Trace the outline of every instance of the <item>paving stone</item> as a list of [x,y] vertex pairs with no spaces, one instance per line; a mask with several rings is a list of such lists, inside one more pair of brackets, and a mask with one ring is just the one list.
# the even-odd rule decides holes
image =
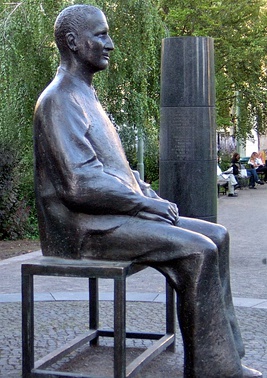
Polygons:
[[[36,359],[41,358],[58,347],[86,331],[88,311],[88,303],[83,301],[76,302],[36,302],[35,307],[35,327]],[[1,323],[4,331],[0,335],[0,378],[9,377],[16,378],[21,377],[21,341],[18,331],[14,337],[13,330],[21,328],[21,319],[20,315],[21,307],[19,303],[0,304],[1,318]],[[267,356],[266,323],[267,311],[262,309],[238,308],[236,310],[247,352],[243,362],[247,365],[259,369],[267,376]],[[164,304],[158,303],[136,302],[127,306],[127,328],[130,330],[145,331],[143,330],[164,331],[162,321],[165,309]],[[183,353],[181,337],[178,330],[177,337],[177,349],[175,353],[165,352],[154,360],[137,375],[138,378],[182,377],[183,363]],[[64,363],[58,364],[58,368],[67,370],[74,369],[81,372],[88,367],[99,366],[96,361],[99,354],[101,358],[101,372],[103,376],[110,371],[112,351],[113,342],[109,339],[103,339],[102,344],[104,351],[99,349],[89,353],[88,349],[81,350],[80,354],[74,355],[64,359]],[[101,302],[100,309],[100,321],[104,327],[113,327],[112,302]],[[133,347],[142,349],[150,345],[151,341],[129,340],[127,343],[131,359],[139,351],[132,350]],[[11,311],[13,315],[12,327],[9,326],[9,315]],[[94,362],[91,362],[91,358],[91,354]]]

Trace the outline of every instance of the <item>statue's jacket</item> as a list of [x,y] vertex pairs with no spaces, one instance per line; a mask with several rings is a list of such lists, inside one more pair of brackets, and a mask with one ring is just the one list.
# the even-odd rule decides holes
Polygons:
[[44,255],[74,258],[80,258],[80,252],[85,240],[89,239],[93,235],[103,235],[111,232],[127,222],[142,209],[144,195],[136,178],[129,166],[116,130],[97,98],[94,89],[82,80],[59,68],[56,76],[37,101],[34,118],[35,181],[36,199],[42,251]]

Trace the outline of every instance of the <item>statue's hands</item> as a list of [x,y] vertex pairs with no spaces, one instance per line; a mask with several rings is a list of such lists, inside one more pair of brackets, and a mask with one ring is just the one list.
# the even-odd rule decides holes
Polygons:
[[157,221],[164,221],[174,225],[177,223],[179,216],[177,205],[166,200],[160,199],[151,198],[147,198],[146,205],[144,209],[138,213],[138,216],[144,219],[152,220]]

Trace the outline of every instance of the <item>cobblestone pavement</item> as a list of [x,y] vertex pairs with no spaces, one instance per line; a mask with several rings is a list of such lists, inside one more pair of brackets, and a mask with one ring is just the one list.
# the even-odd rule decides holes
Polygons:
[[[35,306],[35,345],[36,359],[40,358],[75,337],[84,333],[88,327],[88,304],[84,301],[68,302],[37,302]],[[21,308],[20,303],[2,303],[1,308],[1,323],[2,331],[0,335],[0,348],[1,352],[0,363],[1,378],[7,377],[16,378],[21,377],[21,340],[20,333],[21,321],[20,314]],[[266,377],[267,369],[266,310],[237,307],[237,313],[247,351],[246,356],[243,360],[244,364],[261,370]],[[144,303],[130,302],[127,307],[127,326],[129,330],[158,332],[165,331],[162,327],[162,319],[164,315],[164,303]],[[106,357],[101,360],[101,375],[106,376],[111,373],[112,365],[112,354],[111,341],[105,339],[100,343],[106,347],[103,352],[99,350],[93,351],[91,359],[89,353],[82,349],[77,358],[74,353],[69,357],[64,359],[62,364],[54,367],[66,371],[71,367],[72,371],[83,372],[90,368],[90,373],[95,374],[100,370],[95,358],[102,354]],[[182,378],[183,364],[183,351],[181,337],[178,331],[176,353],[165,352],[150,363],[137,377],[156,378],[164,377],[173,378]],[[102,328],[113,326],[113,309],[111,303],[103,301],[100,307],[100,321]],[[148,346],[150,342],[137,340],[128,342],[129,351],[133,347],[141,349]],[[102,347],[92,349],[101,349]]]
[[[234,301],[246,349],[246,355],[242,363],[262,371],[264,377],[267,378],[267,239],[263,238],[266,226],[267,202],[267,184],[255,190],[241,190],[237,198],[222,196],[218,199],[218,222],[228,227],[231,239],[231,279]],[[85,332],[88,321],[88,304],[86,300],[87,280],[83,279],[47,279],[39,277],[35,279],[36,300],[35,307],[35,344],[36,360],[64,343]],[[35,252],[30,254],[0,262],[0,377],[21,378],[21,316],[20,293],[20,264],[41,254]],[[164,278],[157,272],[150,268],[129,278],[127,287],[131,298],[127,305],[127,329],[141,330],[162,331],[164,306],[162,298],[164,290]],[[112,366],[111,340],[103,339],[101,348],[94,348],[88,360],[88,351],[81,348],[79,355],[73,354],[63,360],[62,365],[57,367],[66,371],[70,370],[85,371],[90,367],[90,373],[100,372],[97,357],[104,356],[101,360],[101,375],[108,375]],[[165,352],[150,363],[137,377],[141,378],[182,377],[183,363],[183,351],[181,338],[178,330],[176,353]],[[101,327],[112,327],[113,312],[111,300],[102,300],[100,305]],[[138,351],[149,345],[149,341],[128,341],[129,352],[128,359],[133,358]],[[112,289],[109,279],[100,284],[102,299],[110,299]]]

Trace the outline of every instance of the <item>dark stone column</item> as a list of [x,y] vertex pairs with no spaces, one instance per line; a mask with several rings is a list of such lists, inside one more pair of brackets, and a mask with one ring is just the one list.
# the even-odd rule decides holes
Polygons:
[[176,37],[163,39],[162,52],[161,95],[160,163],[160,196],[177,204],[179,208],[180,215],[184,216],[193,217],[215,222],[217,218],[217,197],[216,193],[217,183],[217,173],[215,107],[215,95],[214,58],[213,39],[206,37]]

